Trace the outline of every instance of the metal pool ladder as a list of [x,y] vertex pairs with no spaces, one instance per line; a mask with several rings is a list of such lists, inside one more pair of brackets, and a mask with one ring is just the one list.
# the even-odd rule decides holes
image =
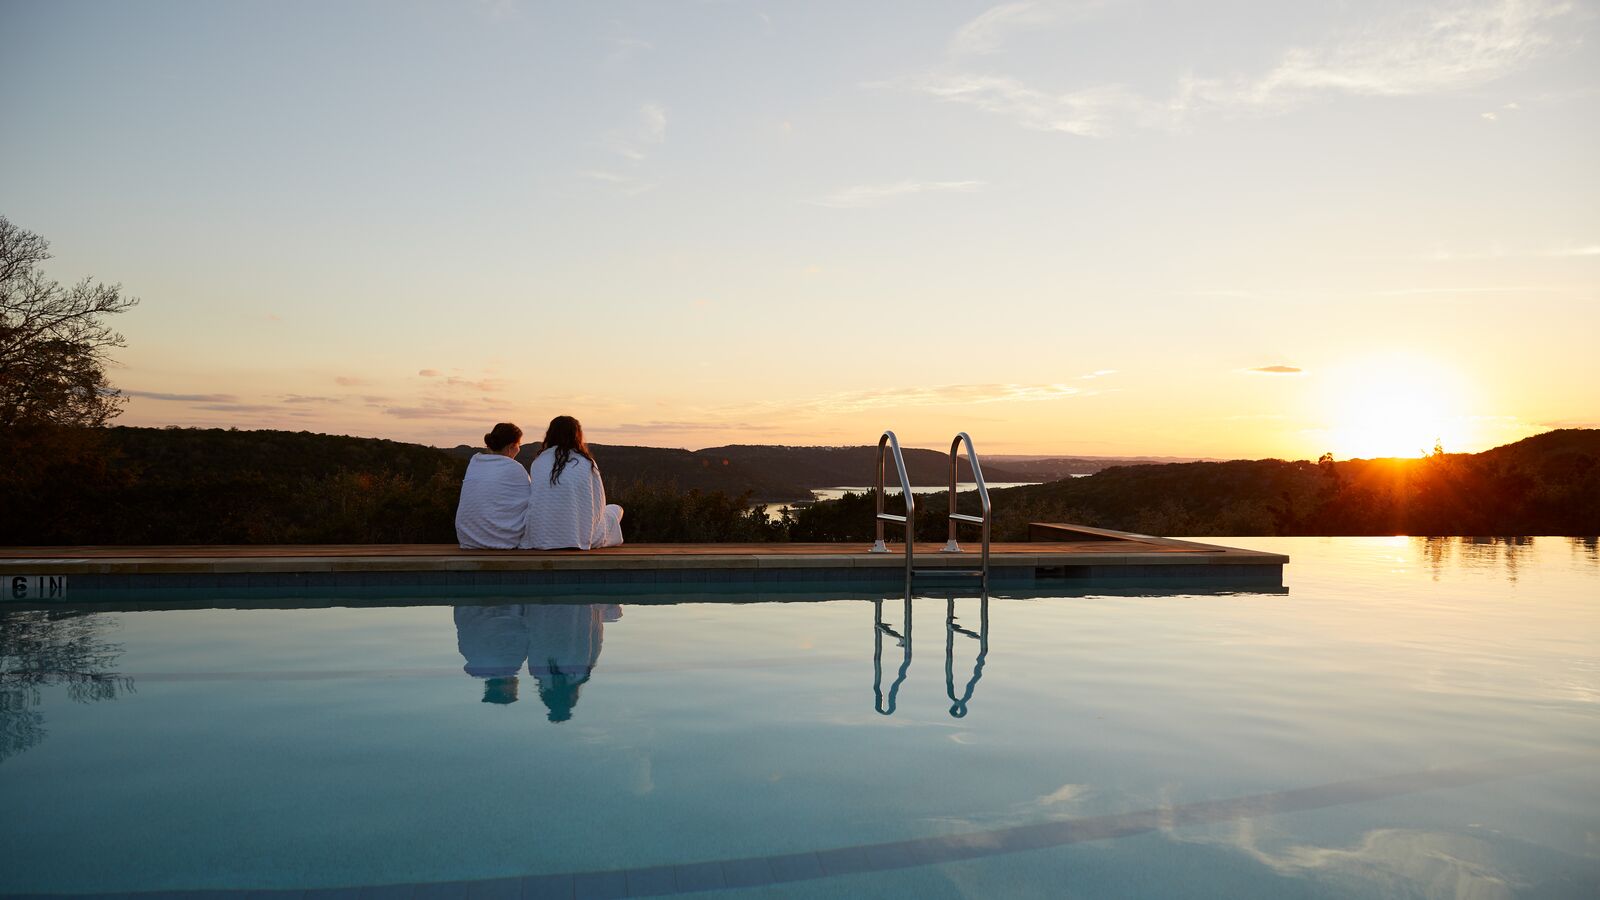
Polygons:
[[[908,594],[915,575],[960,575],[980,578],[985,593],[989,583],[992,506],[978,458],[969,435],[963,431],[953,439],[950,448],[947,543],[940,553],[962,553],[957,538],[958,526],[963,523],[979,525],[982,531],[981,564],[979,569],[955,569],[941,568],[917,570],[914,566],[915,515],[915,498],[910,485],[902,451],[894,431],[884,431],[880,437],[876,458],[875,541],[870,552],[888,553],[884,537],[885,522],[901,525],[905,531],[905,563],[906,583]],[[979,495],[981,515],[973,516],[957,512],[957,496],[959,451],[964,443]],[[885,450],[891,450],[907,512],[903,517],[885,512]]]

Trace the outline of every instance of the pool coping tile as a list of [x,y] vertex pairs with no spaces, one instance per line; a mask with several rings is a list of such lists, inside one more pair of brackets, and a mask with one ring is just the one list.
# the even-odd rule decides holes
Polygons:
[[721,863],[726,886],[730,888],[763,886],[773,883],[772,873],[768,858],[764,857],[756,857],[725,861]]
[[727,885],[721,865],[717,862],[705,862],[678,865],[674,867],[674,875],[677,888],[680,892],[689,892],[724,889]]
[[652,867],[626,870],[626,885],[629,897],[657,896],[677,893],[677,888],[674,867],[670,865],[662,865]]
[[572,876],[573,894],[574,900],[621,900],[628,896],[626,873],[620,870],[580,873]]

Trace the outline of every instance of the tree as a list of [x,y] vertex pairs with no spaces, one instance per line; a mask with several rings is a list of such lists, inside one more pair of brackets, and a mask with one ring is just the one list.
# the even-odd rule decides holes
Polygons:
[[125,311],[138,303],[137,298],[122,295],[120,285],[93,284],[88,278],[68,287],[46,277],[39,266],[50,258],[47,241],[0,216],[0,428],[36,426],[101,426],[120,413],[126,398],[109,384],[105,374],[109,349],[125,346],[123,337],[102,321],[107,316]]

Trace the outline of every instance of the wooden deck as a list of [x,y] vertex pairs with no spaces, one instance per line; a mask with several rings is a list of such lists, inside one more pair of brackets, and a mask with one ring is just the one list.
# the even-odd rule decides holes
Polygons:
[[[181,588],[318,588],[360,586],[476,586],[634,584],[903,581],[903,545],[891,543],[889,553],[871,553],[865,544],[634,544],[588,551],[467,551],[451,545],[336,545],[0,547],[0,574],[5,580],[3,599],[52,599],[55,587],[71,579],[73,592]],[[1149,536],[1062,526],[1041,526],[1034,541],[994,544],[991,549],[991,576],[1014,582],[1125,578],[1203,580],[1217,576],[1280,580],[1287,557],[1277,554]],[[917,570],[972,569],[979,565],[979,545],[971,541],[960,554],[940,552],[942,544],[915,545]]]

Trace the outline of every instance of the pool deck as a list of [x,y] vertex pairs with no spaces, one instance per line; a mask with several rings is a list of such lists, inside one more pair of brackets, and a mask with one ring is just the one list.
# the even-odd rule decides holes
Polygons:
[[[65,547],[0,547],[0,575],[7,577],[5,600],[48,597],[52,579],[72,579],[75,594],[84,589],[382,586],[501,586],[539,584],[878,581],[904,579],[903,545],[891,544],[889,553],[871,553],[865,543],[785,544],[634,544],[588,551],[467,551],[451,545],[317,545]],[[1228,577],[1279,579],[1288,558],[1280,554],[1075,526],[1042,523],[1032,528],[1033,541],[992,544],[992,577],[1013,582],[1055,581],[1061,579],[1186,579]],[[918,570],[975,569],[979,558],[977,542],[963,542],[963,553],[941,553],[942,544],[916,544]]]

